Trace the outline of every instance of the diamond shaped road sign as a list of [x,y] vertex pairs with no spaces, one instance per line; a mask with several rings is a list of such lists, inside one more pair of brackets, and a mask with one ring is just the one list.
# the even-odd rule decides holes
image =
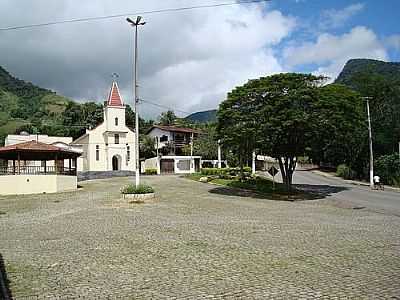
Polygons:
[[268,173],[272,176],[274,177],[278,172],[279,174],[279,170],[274,166],[272,166],[272,167],[268,169]]

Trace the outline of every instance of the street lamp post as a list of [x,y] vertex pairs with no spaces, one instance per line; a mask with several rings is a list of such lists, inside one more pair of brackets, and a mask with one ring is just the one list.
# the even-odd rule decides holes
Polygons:
[[138,103],[139,99],[138,95],[137,72],[138,47],[137,45],[138,25],[145,25],[146,22],[141,22],[142,17],[138,16],[135,22],[129,18],[126,19],[131,26],[135,28],[134,49],[134,101],[135,123],[135,184],[137,188],[140,183],[140,170],[139,149],[139,124]]
[[372,133],[371,123],[370,110],[369,101],[370,97],[364,97],[365,101],[366,99],[367,110],[368,122],[369,140],[370,160],[370,187],[373,188],[374,188],[374,165],[373,152]]

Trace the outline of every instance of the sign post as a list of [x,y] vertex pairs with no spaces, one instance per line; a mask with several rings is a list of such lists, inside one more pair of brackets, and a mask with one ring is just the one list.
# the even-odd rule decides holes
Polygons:
[[272,167],[268,169],[268,173],[273,177],[273,192],[275,189],[275,179],[274,179],[277,173],[278,175],[279,171],[276,167],[275,169],[275,166],[272,166]]

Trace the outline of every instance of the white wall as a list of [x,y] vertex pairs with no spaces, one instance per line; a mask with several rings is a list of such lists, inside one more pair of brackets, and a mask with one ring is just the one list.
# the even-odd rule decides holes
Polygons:
[[[158,128],[154,128],[146,135],[153,137],[153,138],[157,137],[161,138],[161,136],[165,135],[168,137],[168,141],[164,142],[160,142],[159,140],[158,149],[159,149],[163,148],[168,142],[172,141],[172,133],[168,131],[163,130]],[[155,149],[156,147],[156,141],[155,143]]]
[[75,190],[77,189],[77,176],[47,175],[6,175],[4,176],[0,176],[0,194],[3,195],[24,194],[47,193],[52,193],[64,191]]

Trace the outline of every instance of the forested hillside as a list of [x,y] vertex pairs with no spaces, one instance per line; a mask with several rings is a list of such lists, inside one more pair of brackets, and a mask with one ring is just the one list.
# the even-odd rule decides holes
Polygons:
[[[59,136],[71,136],[75,139],[85,132],[85,128],[91,127],[95,126],[103,121],[103,105],[92,101],[81,103],[77,103],[72,100],[56,94],[55,92],[41,88],[12,76],[4,68],[0,67],[0,145],[3,145],[5,137],[9,134],[18,133],[21,131],[26,131],[32,134],[37,133]],[[131,108],[127,106],[127,126],[133,126],[134,122],[134,114]],[[142,128],[145,130],[148,122],[141,119]]]
[[335,83],[345,84],[358,92],[364,97],[368,97],[370,102],[373,133],[374,139],[374,149],[377,155],[381,155],[393,153],[398,151],[398,143],[400,140],[400,63],[386,62],[367,59],[356,59],[348,61]]
[[203,123],[216,122],[216,114],[217,110],[206,110],[208,111],[204,111],[196,112],[191,114],[184,119],[187,119],[189,121],[197,123]]

